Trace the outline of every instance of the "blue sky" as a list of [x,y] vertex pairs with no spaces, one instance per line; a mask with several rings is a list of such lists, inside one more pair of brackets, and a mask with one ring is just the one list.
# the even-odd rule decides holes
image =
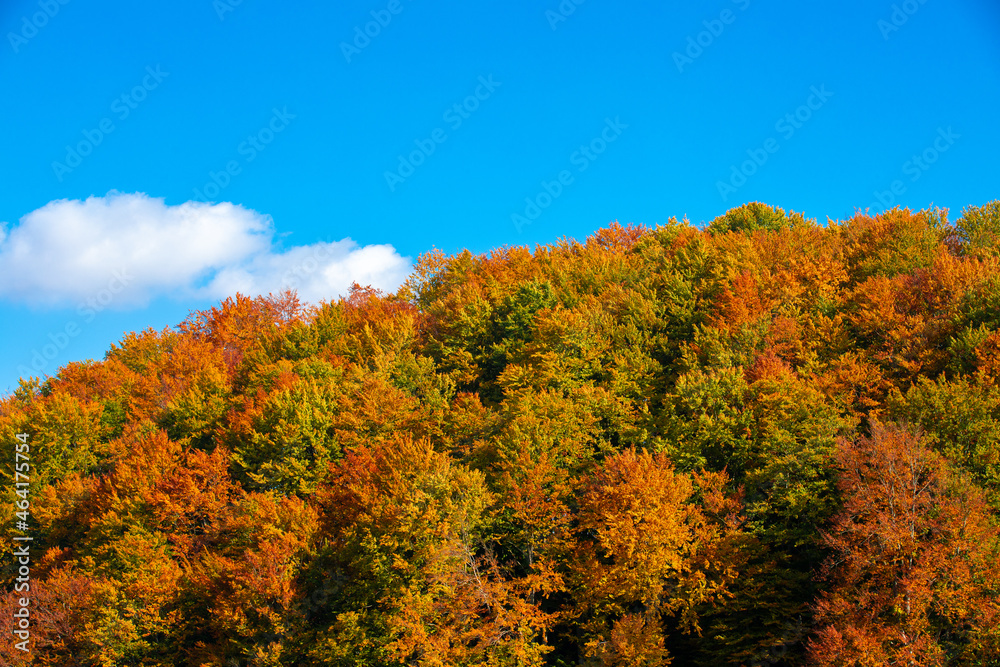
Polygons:
[[53,374],[66,361],[99,357],[127,331],[168,326],[236,290],[254,292],[296,286],[310,299],[332,298],[354,279],[392,290],[418,255],[434,247],[450,252],[583,238],[611,221],[656,224],[675,216],[702,223],[745,201],[761,200],[820,219],[848,217],[856,208],[935,205],[959,209],[999,197],[1000,9],[985,0],[818,3],[814,6],[734,0],[693,3],[513,1],[346,0],[327,4],[224,0],[182,0],[160,3],[66,0],[9,0],[0,5],[0,81],[5,137],[0,173],[0,391],[14,389],[18,376]]

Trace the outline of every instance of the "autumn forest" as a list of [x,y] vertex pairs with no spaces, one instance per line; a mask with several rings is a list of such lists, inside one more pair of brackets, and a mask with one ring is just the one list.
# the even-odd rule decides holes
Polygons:
[[28,378],[0,402],[0,485],[5,509],[18,505],[14,452],[20,433],[31,448],[30,514],[24,531],[6,513],[0,550],[1,612],[8,630],[20,602],[16,535],[30,535],[31,652],[17,651],[6,630],[0,664],[60,667],[165,666],[527,666],[1000,665],[1000,200],[960,211],[899,209],[823,222],[760,203],[745,204],[701,226],[675,220],[653,227],[610,225],[581,243],[569,239],[538,248],[505,247],[484,255],[427,253],[398,292],[388,294],[357,286],[344,298],[310,307],[291,292],[256,298],[237,296],[165,330],[132,333],[110,346],[103,360],[67,364],[52,377]]

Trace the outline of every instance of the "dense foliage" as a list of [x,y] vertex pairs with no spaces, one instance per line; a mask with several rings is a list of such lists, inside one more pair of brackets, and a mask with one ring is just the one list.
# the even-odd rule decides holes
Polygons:
[[[0,471],[5,508],[17,501],[12,469],[15,433],[27,433],[31,447],[32,655],[37,665],[385,665],[1000,665],[1000,202],[966,209],[954,224],[943,210],[897,210],[824,224],[756,202],[733,210],[701,229],[677,220],[655,228],[609,226],[582,243],[422,257],[411,280],[394,295],[356,288],[348,298],[307,309],[292,295],[231,299],[168,330],[129,334],[99,362],[72,363],[46,380],[28,379],[0,404],[0,433],[7,452]],[[16,606],[13,524],[0,546],[6,624]],[[0,662],[20,665],[27,659],[6,640]]]

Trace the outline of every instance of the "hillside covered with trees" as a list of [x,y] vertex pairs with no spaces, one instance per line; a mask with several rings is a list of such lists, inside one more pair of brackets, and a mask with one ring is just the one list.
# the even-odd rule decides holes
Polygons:
[[[897,210],[824,224],[756,202],[734,209],[702,228],[675,220],[655,228],[610,226],[581,243],[421,257],[411,280],[393,295],[357,288],[348,297],[311,309],[291,294],[228,300],[170,329],[129,334],[99,361],[68,364],[53,378],[27,380],[0,404],[0,429],[6,453],[0,471],[4,507],[15,507],[14,447],[21,432],[30,444],[31,654],[16,650],[7,632],[0,663],[60,666],[172,665],[439,666],[1000,665],[1000,200],[948,219],[947,210]],[[18,600],[13,518],[6,518],[0,544],[3,623],[10,625]]]

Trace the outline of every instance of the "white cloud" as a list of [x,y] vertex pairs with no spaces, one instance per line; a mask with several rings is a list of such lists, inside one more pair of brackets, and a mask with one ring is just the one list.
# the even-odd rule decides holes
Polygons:
[[303,300],[315,303],[347,292],[353,282],[385,289],[395,289],[405,280],[412,267],[409,260],[400,256],[391,245],[372,245],[361,247],[349,238],[336,242],[295,247],[280,253],[262,253],[254,256],[244,264],[220,270],[205,288],[212,295],[228,295],[237,292],[245,294],[263,294],[280,291],[287,288],[295,289]]
[[[0,226],[0,299],[46,305],[73,304],[89,298],[114,285],[116,307],[142,305],[157,296],[224,298],[237,292],[252,295],[297,288],[302,299],[316,303],[346,293],[352,282],[392,291],[404,281],[412,265],[389,245],[359,246],[350,239],[279,250],[274,247],[274,226],[270,217],[231,203],[210,204],[193,202],[168,207],[162,198],[112,192],[105,196],[78,200],[56,200],[24,216],[15,227]],[[115,281],[116,274],[127,279]]]

